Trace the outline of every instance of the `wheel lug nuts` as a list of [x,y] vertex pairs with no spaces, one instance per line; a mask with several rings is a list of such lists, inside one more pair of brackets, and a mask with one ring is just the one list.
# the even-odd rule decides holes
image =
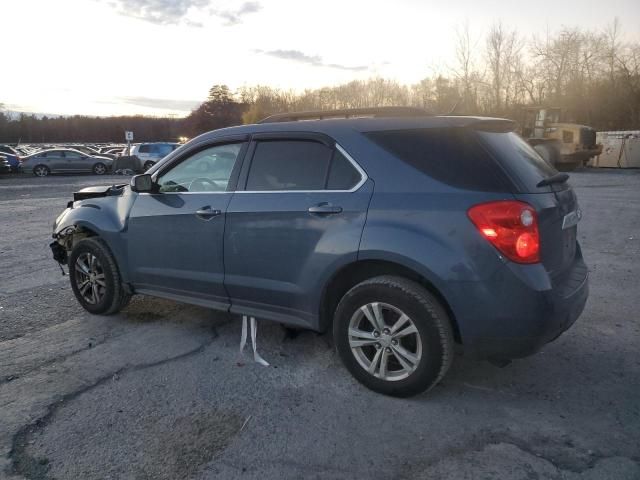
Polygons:
[[383,331],[383,333],[388,335],[390,332],[391,331],[387,328],[386,327]]
[[392,345],[397,345],[398,343],[399,342],[395,339],[392,340]]
[[387,353],[391,353],[391,348],[387,347],[386,350]]
[[381,347],[382,346],[378,343],[375,344],[376,349],[380,349]]
[[376,336],[376,338],[380,336],[380,333],[378,331],[374,331],[373,334],[375,338]]

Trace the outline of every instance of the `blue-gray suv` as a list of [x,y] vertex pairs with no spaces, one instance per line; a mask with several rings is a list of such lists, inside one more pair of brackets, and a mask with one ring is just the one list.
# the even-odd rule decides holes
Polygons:
[[54,224],[53,258],[69,267],[71,285],[80,304],[90,313],[111,315],[124,307],[133,294],[152,295],[318,331],[332,330],[337,349],[348,370],[367,387],[389,395],[408,396],[432,388],[450,368],[456,344],[467,354],[500,362],[532,354],[570,327],[583,310],[588,294],[588,273],[575,232],[582,213],[566,175],[553,169],[513,131],[514,123],[504,119],[428,115],[412,109],[394,108],[277,115],[257,124],[222,129],[199,136],[167,156],[145,174],[133,177],[130,184],[80,190]]

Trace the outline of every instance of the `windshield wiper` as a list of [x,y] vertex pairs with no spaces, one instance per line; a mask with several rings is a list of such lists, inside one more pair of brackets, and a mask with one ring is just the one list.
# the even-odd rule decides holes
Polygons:
[[559,172],[539,182],[536,186],[538,188],[555,184],[564,183],[569,179],[569,175],[566,173]]

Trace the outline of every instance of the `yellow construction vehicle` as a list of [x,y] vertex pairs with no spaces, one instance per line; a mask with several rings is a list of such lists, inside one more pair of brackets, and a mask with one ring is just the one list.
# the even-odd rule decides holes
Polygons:
[[562,121],[562,109],[556,107],[552,108],[546,107],[525,107],[523,111],[523,117],[520,123],[521,127],[521,134],[545,160],[560,170],[568,171],[584,165],[593,157],[599,155],[602,151],[602,145],[596,144],[596,133],[594,129],[588,126]]

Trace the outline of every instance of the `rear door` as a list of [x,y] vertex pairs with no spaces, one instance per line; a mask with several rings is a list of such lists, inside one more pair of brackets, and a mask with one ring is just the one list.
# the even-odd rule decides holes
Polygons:
[[581,216],[575,193],[567,182],[538,187],[539,182],[550,177],[558,172],[538,155],[524,140],[514,133],[484,132],[478,132],[483,142],[505,171],[511,178],[516,188],[515,197],[534,206],[538,214],[539,225],[541,261],[553,278],[557,278],[569,269],[576,259],[577,237],[577,224]]
[[367,208],[372,191],[372,182],[366,180],[366,174],[331,139],[317,135],[260,135],[255,136],[245,162],[239,187],[228,208],[225,236],[225,285],[231,299],[233,313],[249,314],[313,328],[317,326],[319,298],[328,275],[338,269],[340,265],[356,259]]
[[228,297],[224,288],[223,238],[226,211],[235,183],[234,168],[238,168],[246,146],[245,142],[235,140],[194,147],[154,175],[158,192],[138,194],[130,214],[128,226],[128,256],[132,279],[136,290],[142,293],[159,293],[163,296],[220,309],[228,308]]

